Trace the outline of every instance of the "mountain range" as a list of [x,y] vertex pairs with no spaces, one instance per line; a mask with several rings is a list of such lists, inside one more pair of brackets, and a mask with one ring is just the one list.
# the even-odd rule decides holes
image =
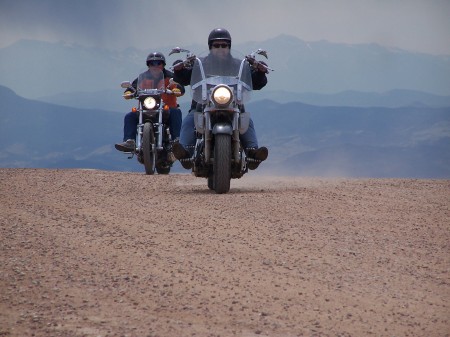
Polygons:
[[[262,99],[249,104],[246,109],[251,112],[259,138],[259,143],[269,147],[269,159],[255,172],[261,174],[366,177],[450,178],[450,107],[437,108],[422,106],[392,108],[384,107],[373,107],[317,106],[296,102],[282,103]],[[135,159],[131,160],[115,150],[113,144],[121,140],[124,114],[109,110],[77,108],[23,98],[7,87],[0,86],[0,145],[0,167],[77,168],[143,172],[143,168]],[[177,162],[172,172],[184,172],[180,166]]]
[[[323,41],[308,42],[288,35],[281,35],[276,38],[233,45],[233,49],[248,52],[261,48],[266,49],[269,55],[268,64],[275,70],[268,75],[269,83],[263,90],[253,92],[253,100],[246,108],[252,113],[260,143],[269,147],[269,158],[255,173],[298,175],[376,177],[450,178],[450,55],[437,56],[389,48],[374,44],[340,44]],[[173,45],[113,50],[31,40],[22,40],[0,50],[0,167],[81,168],[144,172],[141,165],[115,150],[113,144],[122,140],[123,116],[135,103],[122,99],[121,81],[134,79],[145,67],[145,60],[148,53],[157,49],[166,54],[168,66],[182,55],[167,56]],[[190,98],[188,93],[179,100],[184,116],[188,110]],[[180,45],[198,54],[204,51],[205,45]],[[173,172],[187,172],[176,162]]]
[[[427,107],[446,107],[450,106],[450,96],[440,96],[412,90],[392,90],[384,93],[348,91],[332,94],[306,93],[299,93],[283,91],[264,90],[253,92],[253,101],[269,99],[278,103],[299,102],[307,104],[319,106],[328,106],[379,107],[389,107],[393,108],[406,106]],[[124,100],[122,96],[123,89],[107,89],[95,92],[79,92],[63,93],[36,98],[37,100],[45,102],[86,109],[98,109],[122,112],[126,112],[133,106],[134,102]],[[188,111],[190,104],[190,94],[186,95],[178,99],[183,111]]]
[[[265,90],[292,93],[334,94],[351,91],[383,93],[398,89],[417,91],[440,96],[450,96],[450,55],[437,56],[389,48],[374,44],[341,44],[324,41],[309,42],[287,35],[282,35],[263,41],[251,41],[244,44],[233,45],[234,49],[247,53],[260,48],[266,49],[269,57],[267,61],[274,71],[269,74],[269,84]],[[145,60],[148,53],[155,50],[159,50],[166,54],[168,66],[182,55],[167,56],[174,46],[157,45],[151,48],[144,45],[142,49],[130,48],[123,50],[109,50],[57,43],[50,43],[33,40],[22,40],[14,44],[0,49],[0,84],[10,88],[23,97],[34,98],[77,92],[97,93],[106,90],[116,90],[120,92],[120,83],[125,80],[132,80],[145,66]],[[180,46],[199,54],[205,50],[207,46],[195,45],[185,45],[180,41]]]
[[271,101],[257,101],[251,107],[261,144],[268,144],[272,150],[268,170],[272,167],[277,173],[303,175],[361,177],[420,177],[437,178],[450,177],[450,108],[408,107],[393,108],[377,107],[362,108],[358,107],[321,107],[294,102],[281,104]]

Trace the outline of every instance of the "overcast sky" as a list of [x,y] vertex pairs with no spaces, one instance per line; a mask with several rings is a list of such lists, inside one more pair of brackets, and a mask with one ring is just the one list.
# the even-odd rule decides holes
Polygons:
[[261,41],[283,34],[289,34],[307,41],[327,40],[331,42],[356,43],[376,43],[386,46],[433,54],[450,54],[450,0],[225,0],[56,0],[0,0],[0,47],[5,47],[20,39],[35,39],[53,42],[63,41],[68,43],[112,49],[124,49],[128,47],[147,49],[153,46],[181,46],[196,43],[206,43],[209,32],[216,27],[225,27],[231,32],[234,42]]

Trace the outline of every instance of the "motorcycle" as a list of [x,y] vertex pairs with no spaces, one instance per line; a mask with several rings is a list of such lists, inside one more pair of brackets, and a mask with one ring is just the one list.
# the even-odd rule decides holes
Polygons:
[[166,88],[162,70],[159,76],[163,78],[157,83],[152,79],[152,75],[149,69],[138,76],[135,90],[130,81],[125,81],[120,84],[122,88],[132,90],[130,95],[123,94],[123,98],[135,98],[138,102],[138,107],[133,107],[132,111],[139,114],[139,119],[137,127],[136,147],[133,152],[128,152],[130,160],[135,154],[139,163],[144,164],[146,175],[153,175],[155,171],[159,174],[169,174],[174,160],[170,157],[174,156],[171,151],[172,141],[169,129],[169,120],[170,112],[169,108],[164,102],[161,94],[173,94],[173,92]]
[[263,63],[256,60],[256,55],[261,55],[267,58],[266,51],[259,49],[246,56],[241,55],[237,58],[238,53],[233,51],[233,57],[241,62],[228,62],[228,66],[219,62],[206,65],[204,63],[205,57],[197,57],[188,50],[177,47],[172,50],[169,55],[182,52],[187,54],[185,59],[171,68],[173,69],[182,62],[184,67],[193,69],[190,82],[192,98],[198,105],[194,115],[196,138],[196,143],[193,149],[189,149],[193,156],[182,161],[189,162],[194,176],[207,178],[208,188],[220,194],[229,192],[231,179],[241,178],[248,170],[248,164],[255,159],[247,157],[240,141],[239,135],[247,131],[250,119],[250,112],[245,111],[244,104],[250,100],[252,88],[252,67],[265,66],[266,72],[272,70]]

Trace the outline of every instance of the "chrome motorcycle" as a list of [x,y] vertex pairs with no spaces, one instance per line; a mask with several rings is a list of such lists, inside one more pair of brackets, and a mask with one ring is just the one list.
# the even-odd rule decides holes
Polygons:
[[148,78],[152,77],[148,70],[139,75],[137,79],[137,84],[135,90],[130,81],[125,81],[121,83],[121,87],[133,91],[130,95],[122,95],[126,98],[135,98],[138,102],[138,107],[133,107],[132,111],[139,114],[139,119],[137,127],[136,147],[133,152],[128,152],[130,160],[135,154],[139,163],[144,164],[146,175],[153,175],[155,171],[159,174],[169,174],[174,160],[170,157],[174,156],[171,151],[172,141],[169,128],[169,123],[170,109],[164,102],[161,94],[174,94],[166,87],[162,71],[159,75],[163,78],[158,83]]
[[[197,108],[194,119],[195,123],[196,141],[192,157],[179,161],[188,161],[192,167],[192,173],[197,177],[207,178],[207,187],[219,194],[226,193],[230,190],[230,179],[241,178],[248,170],[248,163],[255,159],[247,157],[241,144],[239,136],[247,131],[250,119],[250,112],[245,111],[244,104],[250,100],[252,88],[252,67],[258,67],[261,63],[256,60],[256,55],[262,55],[267,58],[267,53],[263,50],[259,49],[244,57],[233,50],[232,55],[238,62],[228,62],[228,65],[220,64],[209,64],[205,66],[204,62],[205,58],[201,55],[197,57],[188,50],[177,47],[172,50],[169,55],[182,52],[187,54],[185,60],[181,61],[186,68],[193,68],[190,82],[192,97],[197,104]],[[271,70],[266,66],[267,70]]]

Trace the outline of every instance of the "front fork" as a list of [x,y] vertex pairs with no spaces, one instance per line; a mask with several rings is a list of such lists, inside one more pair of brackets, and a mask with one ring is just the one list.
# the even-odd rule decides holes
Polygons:
[[136,151],[138,152],[141,150],[143,133],[143,126],[144,128],[143,121],[143,114],[142,107],[139,102],[139,119],[137,127],[137,132]]
[[[158,121],[156,135],[157,136],[156,140],[156,144],[152,144],[152,151],[158,150],[162,150],[163,148],[163,131],[164,133],[163,126],[164,126],[162,121],[163,117],[163,108],[164,107],[160,106],[158,116]],[[141,150],[143,133],[144,124],[143,121],[143,112],[142,105],[139,110],[139,119],[137,127],[137,134],[136,151],[138,152]],[[152,125],[155,126],[155,124]]]
[[156,149],[158,150],[162,150],[163,148],[163,103],[162,100],[159,109],[158,117],[157,134]]

